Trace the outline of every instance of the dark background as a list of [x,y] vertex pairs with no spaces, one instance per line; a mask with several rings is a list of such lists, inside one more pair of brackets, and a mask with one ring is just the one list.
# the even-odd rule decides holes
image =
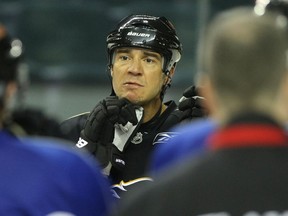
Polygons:
[[146,1],[136,0],[0,0],[0,20],[8,29],[13,37],[17,37],[22,40],[25,48],[25,66],[21,69],[27,71],[30,84],[26,92],[17,102],[22,106],[34,106],[38,107],[62,120],[72,115],[89,110],[102,98],[110,93],[110,83],[106,69],[107,58],[106,53],[106,36],[119,20],[130,14],[140,13],[161,16],[165,16],[172,21],[178,32],[179,37],[183,45],[183,54],[172,83],[172,87],[168,90],[165,100],[173,99],[178,100],[181,96],[183,90],[194,82],[193,77],[196,71],[195,54],[197,47],[197,42],[202,29],[213,16],[223,10],[236,6],[253,5],[255,0],[152,0]]

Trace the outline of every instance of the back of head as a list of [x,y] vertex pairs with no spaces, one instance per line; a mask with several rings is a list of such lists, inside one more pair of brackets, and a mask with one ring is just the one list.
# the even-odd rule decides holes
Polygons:
[[219,99],[223,104],[228,101],[227,106],[231,106],[231,109],[239,108],[240,109],[244,107],[253,109],[258,99],[273,99],[277,93],[282,79],[286,72],[287,29],[287,21],[285,17],[277,13],[267,12],[260,16],[256,14],[252,8],[236,8],[219,14],[210,24],[206,33],[205,38],[202,42],[202,49],[200,55],[200,65],[202,71],[208,75]]
[[164,17],[160,17],[144,15],[130,15],[120,21],[117,26],[115,30],[110,33],[107,38],[107,45],[109,61],[109,66],[113,65],[113,53],[116,48],[125,47],[134,47],[150,49],[157,52],[161,54],[164,58],[163,72],[168,73],[170,70],[181,58],[182,46],[176,33],[174,26]]

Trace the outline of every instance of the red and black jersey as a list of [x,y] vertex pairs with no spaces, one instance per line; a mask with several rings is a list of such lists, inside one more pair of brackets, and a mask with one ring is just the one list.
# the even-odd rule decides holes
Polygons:
[[239,116],[231,121],[226,127],[220,129],[211,136],[208,143],[209,149],[197,157],[187,161],[176,169],[167,169],[167,172],[161,174],[161,179],[155,180],[153,184],[148,185],[145,189],[132,194],[123,203],[119,215],[144,215],[154,216],[159,215],[197,215],[206,216],[215,215],[228,216],[241,215],[245,216],[252,215],[286,215],[288,211],[288,141],[285,129],[269,117],[262,115],[249,114],[247,115]]

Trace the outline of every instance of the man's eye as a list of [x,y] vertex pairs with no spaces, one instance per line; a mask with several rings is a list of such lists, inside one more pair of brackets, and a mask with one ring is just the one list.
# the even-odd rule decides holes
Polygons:
[[119,59],[124,60],[128,60],[128,56],[120,56]]
[[153,59],[149,58],[148,59],[147,57],[146,62],[151,63],[155,62]]

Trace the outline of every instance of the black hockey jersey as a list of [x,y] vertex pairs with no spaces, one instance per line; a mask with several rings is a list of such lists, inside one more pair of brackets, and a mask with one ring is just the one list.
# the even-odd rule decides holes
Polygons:
[[[110,175],[111,180],[115,187],[121,190],[125,190],[126,185],[131,187],[134,183],[144,182],[151,179],[145,175],[146,174],[149,163],[150,156],[155,146],[174,134],[169,131],[172,127],[181,122],[183,116],[182,112],[177,109],[177,105],[174,101],[170,101],[164,104],[167,105],[167,109],[159,116],[155,116],[148,122],[142,123],[134,133],[135,136],[131,140],[125,147],[121,155],[121,159],[125,161],[125,167],[118,169],[114,167],[111,168]],[[85,122],[90,112],[88,112],[69,118],[61,124],[62,131],[65,136],[64,138],[72,141],[76,144],[79,138],[81,130],[83,129]]]

